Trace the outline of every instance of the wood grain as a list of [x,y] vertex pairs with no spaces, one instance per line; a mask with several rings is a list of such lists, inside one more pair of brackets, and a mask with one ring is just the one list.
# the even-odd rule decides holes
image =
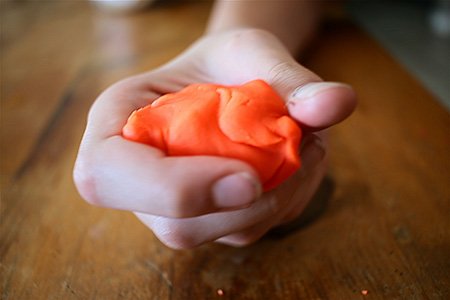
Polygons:
[[[188,251],[174,251],[165,247],[129,213],[92,207],[82,201],[73,186],[71,171],[89,107],[103,89],[118,79],[162,64],[181,51],[202,34],[210,6],[207,2],[177,2],[130,15],[110,16],[98,13],[81,1],[10,2],[2,4],[1,87],[1,225],[0,231],[1,299],[363,299],[450,299],[450,119],[449,114],[409,73],[362,31],[347,22],[335,21],[327,26],[303,62],[327,80],[343,81],[353,85],[359,94],[359,107],[349,120],[331,130],[330,178],[334,188],[325,211],[313,222],[286,235],[274,234],[249,247],[237,249],[213,244]],[[224,296],[217,295],[218,289],[223,289]]]

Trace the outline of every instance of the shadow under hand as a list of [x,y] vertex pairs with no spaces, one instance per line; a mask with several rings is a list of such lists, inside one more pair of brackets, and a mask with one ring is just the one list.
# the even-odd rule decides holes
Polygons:
[[273,238],[278,239],[283,238],[292,233],[306,226],[311,223],[315,220],[324,212],[331,197],[333,193],[335,187],[334,183],[330,176],[325,176],[313,198],[302,213],[294,220],[286,224],[277,227],[271,230],[266,236],[266,238]]

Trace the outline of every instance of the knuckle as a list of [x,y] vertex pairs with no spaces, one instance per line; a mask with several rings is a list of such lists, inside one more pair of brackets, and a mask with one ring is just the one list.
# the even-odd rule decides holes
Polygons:
[[290,71],[293,67],[295,67],[294,63],[286,61],[280,61],[272,66],[269,70],[269,76],[274,79],[277,79],[285,77]]
[[271,78],[274,83],[287,82],[301,81],[302,80],[301,75],[300,77],[301,72],[298,72],[299,67],[297,63],[289,61],[282,61],[275,64],[269,69],[268,73],[268,77]]
[[195,238],[193,233],[189,232],[184,224],[180,224],[178,221],[165,218],[160,218],[160,220],[156,223],[158,223],[153,230],[155,234],[161,242],[170,248],[175,249],[190,249],[195,247],[199,245],[199,241]]
[[298,86],[302,86],[310,82],[314,82],[321,81],[320,77],[314,73],[307,69],[302,66],[295,61],[287,60],[283,60],[274,63],[272,67],[268,69],[268,73],[267,75],[271,80],[272,83],[282,88],[287,88],[292,85]]
[[236,247],[243,247],[248,246],[255,242],[257,240],[254,240],[249,237],[239,237],[237,238],[233,238],[232,240],[232,244]]
[[95,205],[101,205],[96,189],[96,179],[90,165],[87,161],[87,159],[83,157],[79,157],[76,162],[73,172],[73,178],[75,186],[83,199],[90,204]]
[[263,234],[258,233],[254,232],[249,232],[245,233],[238,233],[233,235],[226,239],[226,242],[231,244],[236,247],[243,247],[248,246],[254,243],[260,239]]

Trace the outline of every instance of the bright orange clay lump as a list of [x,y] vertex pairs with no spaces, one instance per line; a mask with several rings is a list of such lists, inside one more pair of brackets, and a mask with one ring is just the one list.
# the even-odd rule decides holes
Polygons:
[[193,84],[177,92],[164,95],[149,105],[137,110],[132,113],[123,129],[123,136],[127,139],[157,147],[170,156],[209,155],[226,157],[238,159],[248,163],[258,172],[264,191],[272,190],[294,173],[300,166],[298,151],[301,135],[301,131],[295,121],[288,116],[288,112],[282,99],[268,84],[261,80],[255,80],[240,86],[225,86],[213,84]]

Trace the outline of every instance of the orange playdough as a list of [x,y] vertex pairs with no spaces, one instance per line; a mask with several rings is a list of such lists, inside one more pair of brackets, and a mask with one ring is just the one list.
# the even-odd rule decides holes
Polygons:
[[268,84],[261,80],[255,80],[240,86],[225,86],[213,84],[193,84],[175,93],[166,94],[147,106],[137,110],[132,113],[123,129],[123,136],[127,139],[157,147],[170,156],[203,155],[210,155],[228,157],[242,160],[249,164],[258,172],[264,191],[271,190],[281,183],[294,173],[300,167],[300,161],[298,153],[301,136],[301,130],[294,120],[288,116],[288,112],[282,99]]

